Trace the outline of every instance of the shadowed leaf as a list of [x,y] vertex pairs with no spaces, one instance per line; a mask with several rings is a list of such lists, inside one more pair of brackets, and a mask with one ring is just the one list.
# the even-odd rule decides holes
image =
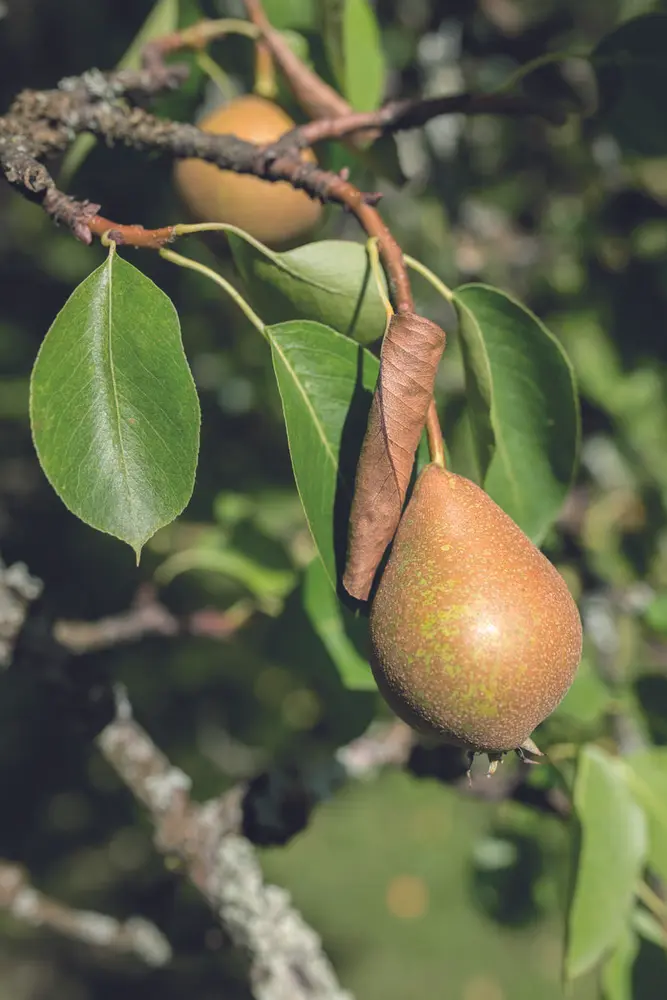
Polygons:
[[294,475],[309,526],[331,586],[336,589],[341,574],[356,465],[378,371],[378,359],[350,339],[321,324],[305,321],[293,321],[265,328],[272,347],[273,361],[282,402]]
[[466,395],[482,483],[487,493],[503,508],[532,540],[539,544],[559,512],[572,481],[578,453],[580,428],[577,392],[571,363],[557,339],[527,308],[502,291],[482,284],[469,284],[454,290],[466,377]]
[[349,241],[330,240],[311,243],[283,253],[274,252],[244,234],[229,231],[227,235],[235,262],[241,274],[251,302],[267,323],[273,324],[296,319],[312,320],[325,324],[365,345],[383,336],[386,324],[386,313],[371,272],[366,248],[361,244]]
[[626,21],[603,39],[589,58],[597,75],[600,97],[600,109],[598,115],[601,124],[611,132],[624,149],[645,156],[659,156],[667,153],[667,61],[664,56],[667,49],[667,14],[652,13]]
[[[157,0],[126,52],[118,64],[117,69],[139,69],[141,65],[141,51],[148,41],[176,30],[178,26],[179,0]],[[59,186],[66,188],[97,142],[96,138],[88,133],[78,135],[64,157],[59,176]]]
[[573,979],[591,970],[618,941],[632,913],[636,885],[646,856],[647,840],[645,816],[623,779],[622,764],[597,746],[590,744],[584,746],[580,752],[574,789],[574,808],[581,830],[581,844],[577,865],[575,886],[568,919],[568,937],[565,967],[567,979]]
[[317,557],[309,564],[304,581],[304,607],[313,627],[336,666],[344,685],[351,690],[376,690],[375,681],[368,662],[368,656],[363,655],[358,648],[368,644],[368,623],[366,618],[356,618],[337,597],[331,587],[321,560]]

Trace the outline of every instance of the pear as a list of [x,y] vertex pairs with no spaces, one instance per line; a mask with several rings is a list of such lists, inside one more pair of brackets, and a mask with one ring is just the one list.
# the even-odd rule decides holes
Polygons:
[[[307,236],[321,218],[322,205],[286,182],[273,183],[254,177],[221,170],[215,165],[195,159],[184,159],[176,164],[175,175],[177,189],[193,217],[201,222],[220,222],[235,225],[272,247],[288,245]],[[199,123],[201,130],[216,134],[229,134],[260,144],[270,144],[295,127],[295,122],[275,103],[250,93],[217,108]],[[305,162],[317,162],[313,152],[308,148],[299,154]]]
[[573,681],[581,655],[582,629],[578,610],[561,575],[515,523],[478,485],[433,463],[423,470],[399,525],[394,544],[371,606],[370,629],[373,652],[371,664],[378,687],[391,708],[418,732],[477,753],[488,753],[492,762],[508,751],[539,753],[529,734],[557,707]]

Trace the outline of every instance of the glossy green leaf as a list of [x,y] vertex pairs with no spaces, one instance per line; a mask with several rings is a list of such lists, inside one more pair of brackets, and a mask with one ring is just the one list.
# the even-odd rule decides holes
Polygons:
[[384,94],[385,74],[385,63],[379,28],[372,5],[366,0],[322,0],[323,33],[328,59],[340,88],[346,98],[356,111],[373,111],[380,105]]
[[541,542],[557,515],[572,481],[578,453],[580,427],[578,401],[572,367],[560,343],[529,310],[501,290],[479,284],[469,284],[454,290],[454,303],[458,312],[472,428],[485,489],[534,541]]
[[293,321],[265,328],[272,347],[273,361],[282,402],[292,463],[297,486],[311,532],[331,585],[336,589],[345,556],[348,520],[354,485],[354,476],[379,367],[377,359],[362,347],[328,327],[310,321]]
[[359,243],[333,240],[312,243],[283,253],[273,252],[254,239],[238,231],[227,233],[235,262],[244,281],[249,301],[267,323],[280,323],[287,320],[302,319],[313,320],[329,326],[365,345],[383,336],[386,323],[386,314],[370,266],[365,246]]
[[321,559],[316,556],[309,565],[305,574],[303,595],[304,607],[313,627],[337,668],[343,683],[347,688],[357,690],[373,690],[376,686],[368,661],[359,650],[364,647],[368,632],[367,620],[353,615],[338,599],[332,587]]
[[581,840],[576,872],[575,886],[568,919],[568,938],[565,965],[567,979],[573,979],[591,970],[620,939],[632,912],[636,885],[641,875],[647,849],[647,833],[644,813],[633,797],[624,778],[622,764],[596,745],[588,744],[580,750],[574,789],[573,803],[580,830]]
[[604,127],[611,132],[624,149],[645,156],[659,156],[667,153],[667,61],[664,56],[667,49],[667,14],[652,13],[632,19],[622,24],[601,41],[590,57],[598,82],[600,98],[599,120]]
[[633,1000],[634,996],[633,987],[633,965],[639,949],[639,943],[635,935],[630,929],[626,928],[614,950],[602,969],[601,980],[602,991],[604,1000]]
[[155,284],[112,250],[105,262],[78,286],[54,321],[40,349],[31,378],[31,424],[36,449],[45,474],[66,506],[84,522],[127,542],[139,554],[145,541],[182,511],[192,495],[198,453],[200,416],[197,394],[182,346],[179,319],[171,301]]
[[624,759],[625,776],[631,791],[646,813],[649,827],[649,848],[648,861],[655,872],[663,879],[667,879],[667,747],[655,747],[630,755]]
[[[178,26],[179,0],[156,0],[155,4],[124,55],[118,64],[117,69],[139,69],[141,64],[141,51],[148,41],[176,30]],[[59,185],[64,189],[97,143],[96,138],[88,133],[77,136],[64,157],[59,174]]]

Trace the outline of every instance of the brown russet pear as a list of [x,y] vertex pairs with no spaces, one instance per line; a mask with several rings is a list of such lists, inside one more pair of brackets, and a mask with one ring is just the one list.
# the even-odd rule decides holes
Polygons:
[[[271,247],[287,245],[308,234],[321,218],[322,205],[286,182],[273,183],[255,177],[222,170],[213,164],[196,159],[185,159],[176,164],[175,171],[176,184],[180,194],[194,218],[202,222],[220,222],[237,226]],[[276,104],[256,95],[244,95],[216,109],[199,123],[201,130],[216,134],[228,134],[263,145],[270,144],[295,127],[294,121]],[[312,150],[305,150],[299,155],[307,162],[316,162]]]
[[581,655],[582,630],[579,612],[563,578],[518,526],[478,485],[433,463],[422,471],[400,524],[371,608],[370,629],[373,649],[372,666],[377,685],[391,708],[417,731],[472,751],[499,755],[510,750],[538,752],[528,737],[560,702],[573,681]]

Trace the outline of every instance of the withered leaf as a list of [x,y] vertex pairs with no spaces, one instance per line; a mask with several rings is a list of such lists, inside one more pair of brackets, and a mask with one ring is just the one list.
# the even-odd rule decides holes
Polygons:
[[412,312],[393,315],[383,342],[379,376],[356,474],[355,489],[350,518],[347,561],[343,583],[349,594],[360,600],[367,600],[380,561],[398,526],[412,472],[415,455],[432,398],[436,372],[445,344],[445,333],[438,325]]

